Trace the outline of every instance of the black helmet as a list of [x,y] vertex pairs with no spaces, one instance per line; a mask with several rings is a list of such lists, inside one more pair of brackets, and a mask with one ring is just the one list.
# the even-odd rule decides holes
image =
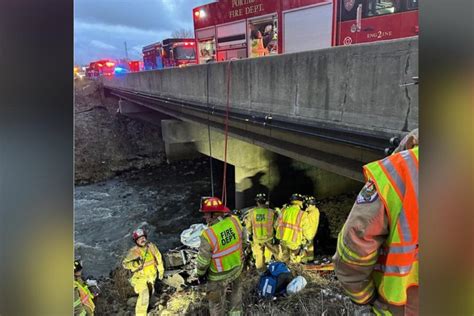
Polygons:
[[313,196],[306,196],[305,201],[306,205],[316,205],[317,202],[315,197]]
[[292,194],[290,198],[290,202],[297,201],[303,201],[303,197],[302,195],[298,193],[293,193],[295,194]]
[[75,260],[74,263],[74,273],[78,272],[82,270],[82,264],[80,260]]
[[267,199],[266,194],[262,193],[260,193],[256,195],[255,200],[256,202],[261,203],[263,204],[267,202]]

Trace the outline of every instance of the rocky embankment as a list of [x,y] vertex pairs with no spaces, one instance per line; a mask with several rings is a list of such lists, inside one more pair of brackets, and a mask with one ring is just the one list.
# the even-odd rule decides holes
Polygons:
[[117,113],[118,101],[113,98],[101,98],[97,82],[88,80],[77,80],[75,86],[75,184],[85,184],[100,181],[111,177],[118,173],[128,170],[160,165],[164,160],[164,145],[161,139],[161,132],[160,128],[125,117]]

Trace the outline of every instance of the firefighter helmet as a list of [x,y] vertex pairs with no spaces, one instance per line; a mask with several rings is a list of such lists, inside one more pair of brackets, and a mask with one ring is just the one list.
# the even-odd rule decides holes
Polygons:
[[255,200],[257,202],[263,204],[267,202],[267,198],[265,193],[260,193],[256,195]]
[[147,234],[145,230],[140,228],[139,228],[134,231],[133,232],[132,237],[135,242],[141,237],[144,236],[146,238],[147,238]]
[[297,201],[303,201],[304,199],[302,195],[298,193],[293,193],[295,194],[292,194],[290,198],[290,202]]
[[224,213],[229,213],[231,212],[229,208],[225,206],[219,198],[213,197],[207,197],[209,198],[202,199],[201,204],[200,212],[207,213],[219,212]]
[[306,196],[305,200],[305,204],[308,205],[316,205],[317,202],[315,197],[313,196]]
[[74,273],[76,273],[82,270],[82,264],[80,260],[75,260],[74,263]]

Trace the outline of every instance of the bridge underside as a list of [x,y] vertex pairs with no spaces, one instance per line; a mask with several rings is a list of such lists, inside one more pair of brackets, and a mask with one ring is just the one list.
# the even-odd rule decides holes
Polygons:
[[[182,135],[165,139],[168,148],[186,148],[177,144],[194,144],[198,151],[205,153],[204,141],[208,127],[214,132],[222,134],[228,124],[228,134],[242,145],[248,144],[254,146],[247,151],[234,151],[237,156],[248,155],[252,150],[278,154],[348,179],[363,181],[362,166],[367,163],[382,158],[391,138],[399,136],[418,126],[418,90],[412,78],[418,75],[418,38],[406,39],[304,52],[291,54],[193,66],[177,69],[168,69],[127,74],[122,77],[103,78],[104,91],[121,99],[123,113],[153,122],[162,120],[140,112],[140,107],[183,121],[188,124],[167,124],[170,134]],[[236,166],[258,169],[258,165],[250,159],[239,162],[232,154],[229,158],[236,160]],[[236,169],[236,177],[243,171]],[[242,174],[250,175],[253,171]]]
[[[364,181],[363,175],[361,171],[364,164],[383,157],[383,151],[389,144],[386,138],[336,129],[306,126],[291,122],[277,121],[274,118],[270,119],[259,113],[247,115],[230,111],[229,116],[228,132],[232,137],[263,148],[270,151],[342,176],[359,181]],[[146,110],[153,110],[186,122],[197,123],[188,133],[197,141],[207,140],[207,125],[222,133],[225,128],[225,112],[205,107],[197,107],[196,104],[190,105],[168,99],[164,100],[153,96],[135,93],[122,90],[112,90],[111,94],[127,101],[126,106],[124,102],[121,107],[128,107],[121,113],[153,123],[153,115]],[[132,107],[142,107],[141,111]],[[160,124],[159,119],[155,123]]]

